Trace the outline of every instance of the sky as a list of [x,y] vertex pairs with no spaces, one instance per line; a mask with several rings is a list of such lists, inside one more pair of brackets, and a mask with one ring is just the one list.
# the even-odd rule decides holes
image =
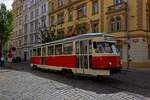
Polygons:
[[12,9],[12,6],[11,6],[13,2],[13,0],[0,0],[0,3],[4,3],[7,7],[7,9]]

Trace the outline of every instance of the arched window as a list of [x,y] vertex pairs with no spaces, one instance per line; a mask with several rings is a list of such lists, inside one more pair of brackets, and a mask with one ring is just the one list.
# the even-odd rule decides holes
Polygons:
[[121,18],[118,16],[113,18],[110,20],[110,26],[111,28],[110,27],[111,32],[117,32],[121,31]]

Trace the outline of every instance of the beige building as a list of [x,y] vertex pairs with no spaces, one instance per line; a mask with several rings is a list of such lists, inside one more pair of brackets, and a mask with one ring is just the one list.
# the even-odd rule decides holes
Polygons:
[[13,7],[13,15],[14,29],[11,36],[11,40],[9,41],[10,45],[10,47],[16,47],[16,52],[15,56],[20,56],[21,54],[22,47],[23,43],[23,11],[22,13],[23,9],[22,11],[23,7],[23,0],[14,0],[12,7]]
[[52,27],[56,29],[56,31],[55,35],[56,35],[58,39],[73,35],[82,34],[90,32],[104,32],[115,35],[117,38],[117,45],[119,49],[121,55],[124,62],[125,64],[127,61],[128,42],[130,44],[130,48],[129,53],[132,60],[131,65],[134,66],[149,66],[150,64],[150,10],[150,0],[49,0],[49,21],[51,29]]

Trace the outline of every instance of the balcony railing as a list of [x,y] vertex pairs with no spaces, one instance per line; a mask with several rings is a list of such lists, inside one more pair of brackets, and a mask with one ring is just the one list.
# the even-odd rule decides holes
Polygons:
[[150,11],[150,3],[147,3],[146,6],[146,11]]
[[126,10],[127,6],[127,3],[126,2],[122,2],[122,3],[116,5],[116,4],[108,7],[107,10],[107,14],[119,11]]

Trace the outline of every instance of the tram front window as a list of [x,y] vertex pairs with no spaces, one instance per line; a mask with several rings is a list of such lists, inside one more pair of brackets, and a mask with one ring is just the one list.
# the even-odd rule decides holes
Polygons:
[[94,42],[93,45],[96,53],[110,53],[117,54],[117,50],[115,44],[114,43],[104,42]]

